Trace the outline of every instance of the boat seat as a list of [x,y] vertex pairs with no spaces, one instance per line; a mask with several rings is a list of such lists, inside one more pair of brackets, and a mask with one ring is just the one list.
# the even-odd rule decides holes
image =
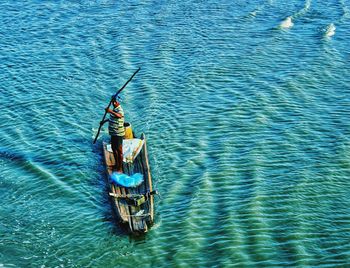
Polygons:
[[137,207],[140,206],[148,200],[148,195],[144,194],[134,194],[120,195],[113,193],[109,193],[110,196],[120,199],[125,199],[127,203],[133,205]]

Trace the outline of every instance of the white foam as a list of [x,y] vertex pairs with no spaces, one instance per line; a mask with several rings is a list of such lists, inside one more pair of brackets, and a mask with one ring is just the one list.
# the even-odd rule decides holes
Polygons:
[[255,11],[250,12],[250,16],[256,17],[254,16],[256,16],[258,11],[257,10],[253,10]]
[[286,29],[291,28],[294,24],[292,21],[292,17],[290,16],[288,17],[284,20],[281,22],[280,27]]
[[336,28],[334,24],[332,22],[331,24],[327,26],[325,34],[326,37],[330,37],[336,34],[335,33]]

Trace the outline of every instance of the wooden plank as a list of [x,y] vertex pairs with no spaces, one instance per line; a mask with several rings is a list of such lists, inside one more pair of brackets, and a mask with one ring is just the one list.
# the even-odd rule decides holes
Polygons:
[[[146,168],[145,170],[144,156],[143,158],[141,153],[139,159],[138,163],[138,167],[137,167],[140,173],[144,174],[144,182],[142,186],[143,186],[141,191],[144,193],[145,193],[149,192],[148,177],[146,171],[145,173]],[[149,196],[147,202],[143,207],[144,211],[145,209],[145,214],[151,215],[150,214],[150,201]],[[152,223],[149,216],[148,218],[145,218],[145,221],[150,224]]]
[[[132,217],[133,225],[133,227],[135,231],[144,232],[145,229],[147,229],[142,219],[142,217],[134,217],[136,216]],[[135,173],[135,161],[134,164],[127,164],[126,166],[126,170],[125,170],[129,176]],[[133,215],[137,214],[140,211],[141,207],[142,206],[138,206],[130,205],[130,214]],[[140,194],[139,187],[135,188],[128,188],[129,195],[130,194]]]
[[[142,154],[140,154],[137,161],[135,165],[135,170],[140,173],[145,174],[143,169],[142,162]],[[138,187],[138,193],[140,194],[144,194],[148,192],[147,182],[147,178],[144,174],[144,183]],[[147,200],[140,206],[140,210],[138,211],[142,210],[145,211],[141,214],[145,215],[149,215],[149,197],[147,197]],[[142,225],[144,229],[148,229],[148,220],[149,216],[146,216],[139,219],[142,221]]]
[[[127,217],[123,216],[129,212],[125,210],[125,206],[117,199],[114,198],[114,204],[116,207],[118,215],[122,222],[126,222],[127,221]],[[105,147],[105,149],[108,155],[107,160],[108,158],[108,175],[110,176],[112,174],[115,161],[113,153],[109,152],[107,149],[107,147]],[[116,186],[110,181],[110,177],[109,176],[109,181],[112,192],[116,194],[120,194],[120,191],[117,186]]]
[[[150,217],[143,215],[149,215],[149,205],[148,207],[149,200],[145,200],[147,201],[139,206],[136,206],[132,207],[132,211],[133,215],[137,214],[141,211],[142,211],[141,216],[134,216],[133,218],[135,229],[137,228],[139,231],[146,232],[148,228],[147,224],[148,222],[148,218]],[[144,171],[142,167],[142,154],[138,154],[140,155],[135,159],[134,164],[130,166],[129,171],[130,175],[138,172],[144,174]],[[143,194],[147,192],[147,185],[146,187],[147,182],[147,178],[145,175],[144,182],[139,187],[135,188],[130,188],[129,191],[130,192],[134,194]]]
[[[130,206],[129,203],[127,207],[128,215],[129,227],[132,232],[136,231],[135,230],[135,229],[132,216],[132,211]],[[120,187],[122,188],[122,194],[125,195],[129,194],[129,189],[124,187]],[[128,174],[128,169],[126,165],[127,164],[123,162],[123,172],[126,174]]]
[[[144,143],[142,151],[142,156],[144,160],[145,168],[145,174],[147,174],[149,191],[153,191],[152,179],[151,176],[148,158],[147,146],[146,137],[144,133],[142,133],[141,138],[142,139],[144,139]],[[151,224],[154,220],[154,204],[153,195],[151,195],[149,199],[150,209],[149,213],[150,213]]]
[[[128,204],[126,204],[126,208],[128,220],[129,228],[132,232],[134,232],[134,228],[135,229],[133,224],[132,211],[130,209],[130,205]],[[128,188],[122,187],[120,187],[121,191],[121,194],[125,196],[125,195],[129,194],[129,192]],[[126,174],[128,174],[128,172],[126,164],[123,161],[123,172]]]
[[[111,175],[113,171],[114,161],[114,157],[113,153],[109,152],[107,149],[107,143],[103,143],[104,155],[108,177],[109,189],[110,187],[111,192],[117,195],[120,195],[121,193],[120,189],[114,185],[111,181],[109,176]],[[113,199],[113,204],[115,205],[118,215],[122,222],[127,222],[128,220],[127,216],[129,213],[123,204],[118,199],[114,198]]]

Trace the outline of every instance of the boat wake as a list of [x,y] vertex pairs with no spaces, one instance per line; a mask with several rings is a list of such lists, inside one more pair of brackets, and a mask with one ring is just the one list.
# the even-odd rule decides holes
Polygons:
[[343,13],[340,19],[340,22],[344,22],[343,21],[350,18],[350,11],[348,7],[347,7],[345,2],[344,0],[340,0],[340,4],[342,8],[342,13]]
[[306,0],[304,4],[304,7],[297,12],[293,15],[293,18],[297,18],[305,15],[309,10],[311,6],[311,0]]

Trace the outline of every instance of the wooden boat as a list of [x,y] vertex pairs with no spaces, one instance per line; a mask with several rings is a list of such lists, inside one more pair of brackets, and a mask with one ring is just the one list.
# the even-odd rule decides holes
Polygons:
[[104,157],[107,171],[109,188],[109,194],[117,217],[122,224],[127,226],[129,231],[132,233],[145,233],[153,223],[154,219],[154,195],[157,191],[153,191],[152,181],[147,153],[146,138],[142,132],[140,139],[145,141],[140,152],[134,160],[133,163],[127,163],[123,162],[123,173],[130,175],[137,173],[142,173],[144,179],[141,185],[135,188],[125,187],[116,184],[111,180],[111,176],[115,162],[113,153],[111,151],[108,147],[109,143],[103,142]]

